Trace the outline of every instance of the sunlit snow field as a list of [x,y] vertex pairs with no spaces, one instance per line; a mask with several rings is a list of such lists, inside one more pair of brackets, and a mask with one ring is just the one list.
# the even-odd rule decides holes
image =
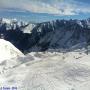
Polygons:
[[86,55],[85,53],[77,52],[60,53],[40,52],[33,52],[29,54],[28,54],[25,56],[23,56],[16,58],[5,60],[1,63],[0,64],[0,86],[8,86],[10,87],[15,86],[19,89],[17,90],[90,90],[90,59],[89,61],[90,55]]

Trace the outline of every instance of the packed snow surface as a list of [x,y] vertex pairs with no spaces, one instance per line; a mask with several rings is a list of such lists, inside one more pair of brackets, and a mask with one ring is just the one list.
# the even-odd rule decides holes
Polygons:
[[[39,52],[32,52],[24,57],[20,57],[17,59],[10,60],[10,62],[0,64],[0,87],[4,87],[8,86],[11,87],[13,86],[19,88],[16,90],[90,90],[90,55],[86,55],[85,53],[77,52],[58,53],[54,53],[44,52],[43,53]],[[11,61],[16,63],[12,65]],[[6,65],[9,64],[10,63],[10,65]],[[13,67],[10,67],[11,66]]]

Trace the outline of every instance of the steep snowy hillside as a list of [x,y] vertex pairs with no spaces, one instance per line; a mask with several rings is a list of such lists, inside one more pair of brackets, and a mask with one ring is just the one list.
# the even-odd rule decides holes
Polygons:
[[17,88],[17,90],[90,90],[90,59],[89,61],[90,55],[86,55],[85,53],[79,52],[60,53],[54,52],[56,53],[43,53],[37,52],[39,53],[31,53],[26,56],[27,57],[22,58],[22,57],[17,59],[18,63],[12,67],[10,68],[5,69],[5,65],[4,64],[0,64],[1,71],[0,76],[0,87],[7,87],[12,88],[12,86]]
[[[80,45],[86,47],[89,45],[90,41],[90,27],[89,29],[90,24],[90,20],[88,19],[86,20],[58,20],[50,22],[41,23],[36,26],[33,30],[32,32],[33,36],[37,42],[33,48],[37,50],[43,51],[49,49],[54,49],[54,50],[58,49],[62,50],[60,49],[71,49],[73,47],[77,45],[76,49],[77,48],[78,50],[78,47],[79,49],[78,44],[82,44]],[[85,44],[86,42],[86,46]],[[82,46],[81,48],[83,48]]]
[[13,45],[9,42],[5,40],[1,39],[0,40],[0,63],[4,60],[5,60],[18,57],[21,56],[23,56],[23,53],[20,51]]

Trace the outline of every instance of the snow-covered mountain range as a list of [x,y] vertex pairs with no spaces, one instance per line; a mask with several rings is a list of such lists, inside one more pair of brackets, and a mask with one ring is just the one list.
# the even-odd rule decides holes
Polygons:
[[53,49],[57,51],[62,51],[62,49],[67,50],[67,49],[72,50],[72,48],[74,49],[87,48],[88,45],[89,47],[90,41],[90,19],[82,20],[59,20],[47,22],[39,23],[30,23],[18,22],[17,20],[13,20],[1,19],[0,24],[0,31],[1,37],[3,33],[4,40],[5,39],[9,41],[14,44],[17,48],[24,52],[33,51],[40,51],[51,50]]

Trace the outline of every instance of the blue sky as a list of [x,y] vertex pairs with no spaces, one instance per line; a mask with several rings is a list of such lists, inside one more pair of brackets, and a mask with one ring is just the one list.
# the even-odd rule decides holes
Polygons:
[[40,22],[52,20],[57,19],[70,19],[70,18],[74,19],[78,18],[79,19],[88,18],[90,15],[90,0],[0,0],[0,17],[12,18],[16,18],[18,19],[30,21],[35,22]]

